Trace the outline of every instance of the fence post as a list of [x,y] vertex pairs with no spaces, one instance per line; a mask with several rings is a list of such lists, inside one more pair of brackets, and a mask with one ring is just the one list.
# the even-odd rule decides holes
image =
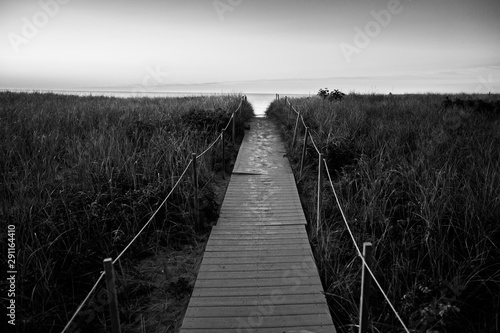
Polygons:
[[192,161],[193,175],[194,195],[193,201],[194,203],[194,212],[196,225],[200,224],[199,223],[199,210],[198,191],[198,187],[197,166],[197,157],[196,153],[192,153]]
[[222,131],[222,172],[223,170],[222,176],[224,180],[226,179],[225,176],[225,143],[226,131],[224,128]]
[[116,289],[115,283],[115,279],[113,267],[113,263],[111,258],[107,258],[103,261],[105,272],[107,289],[108,293],[109,308],[111,317],[111,321],[112,333],[121,333],[118,305]]
[[299,110],[299,114],[298,112],[297,117],[295,125],[293,137],[292,142],[292,150],[294,149],[296,138],[297,131],[300,117],[300,113],[301,113]]
[[236,116],[236,112],[233,112],[232,127],[232,142],[234,146],[235,143],[235,130]]
[[308,137],[309,133],[309,128],[307,127],[306,126],[305,131],[304,142],[303,147],[301,159],[299,176],[299,178],[302,174],[305,158],[307,146]]
[[318,184],[317,205],[317,226],[316,224],[317,229],[317,233],[319,233],[320,224],[321,220],[322,202],[322,195],[323,171],[322,173],[323,165],[322,167],[323,162],[323,158],[321,153],[319,153],[318,174]]
[[[366,333],[368,329],[368,318],[369,300],[370,294],[371,276],[368,271],[367,267],[363,264],[362,277],[362,287],[360,299],[360,312],[359,333]],[[372,243],[366,241],[363,245],[363,256],[367,265],[370,267],[371,263]]]

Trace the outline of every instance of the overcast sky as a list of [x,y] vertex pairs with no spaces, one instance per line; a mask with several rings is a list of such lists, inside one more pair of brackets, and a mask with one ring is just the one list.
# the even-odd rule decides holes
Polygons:
[[17,0],[0,0],[0,88],[57,89],[90,87],[153,86],[161,84],[179,84],[255,80],[341,78],[337,83],[346,90],[352,90],[350,84],[363,84],[378,87],[410,83],[407,90],[443,90],[452,86],[471,90],[500,92],[500,0],[271,0],[105,0],[43,0],[39,1]]

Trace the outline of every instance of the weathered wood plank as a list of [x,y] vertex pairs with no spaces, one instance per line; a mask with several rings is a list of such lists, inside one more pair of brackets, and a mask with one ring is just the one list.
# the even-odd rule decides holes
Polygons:
[[298,256],[312,256],[312,251],[309,249],[302,248],[304,249],[282,250],[265,250],[257,249],[252,251],[234,252],[223,251],[217,252],[214,251],[206,252],[205,251],[204,258],[216,258],[220,257],[229,258],[261,257],[275,257]]
[[292,271],[275,270],[257,271],[250,272],[246,271],[226,272],[214,272],[206,271],[198,273],[197,279],[201,280],[220,279],[249,279],[272,278],[281,278],[285,277],[292,278],[298,277],[301,278],[305,276],[310,277],[319,278],[316,271],[308,270],[304,270],[304,271],[292,269]]
[[229,308],[227,307],[191,307],[186,313],[185,318],[195,318],[220,317],[223,313],[225,317],[245,317],[253,312],[257,311],[261,313],[275,316],[292,315],[319,314],[329,314],[328,310],[324,307],[317,303],[309,304],[275,304],[268,300],[268,302],[257,303],[251,306],[237,306]]
[[300,249],[310,250],[310,246],[307,246],[303,244],[291,244],[293,245],[285,244],[270,244],[272,245],[250,246],[208,246],[204,251],[220,252],[248,251],[252,251],[259,250],[267,251],[278,250],[276,251]]
[[259,239],[303,239],[308,237],[301,233],[285,233],[285,234],[277,232],[267,233],[262,234],[256,233],[252,234],[246,233],[213,233],[210,235],[210,239],[225,240],[235,240],[244,239],[248,240]]
[[277,278],[276,277],[270,278],[226,279],[224,275],[220,275],[220,279],[197,279],[195,287],[200,288],[236,288],[259,287],[279,287],[301,285],[315,286],[321,289],[321,282],[318,277],[310,276],[284,276]]
[[237,287],[231,288],[232,287],[220,288],[196,288],[193,290],[192,297],[202,297],[225,296],[260,296],[267,297],[271,295],[282,295],[284,298],[287,295],[322,294],[323,290],[320,285],[298,285],[283,286],[279,287],[275,286],[269,287],[249,287],[241,288]]
[[[278,330],[275,328],[265,328],[261,327],[259,328],[247,327],[243,327],[241,330],[242,333],[302,333],[335,333],[335,329],[328,325],[323,326],[306,326],[294,327],[290,326],[285,329]],[[235,329],[231,328],[201,329],[194,329],[181,329],[180,333],[230,333],[228,332],[234,333]]]
[[192,296],[190,300],[189,307],[202,307],[225,306],[229,307],[238,306],[251,306],[257,304],[263,304],[266,302],[272,302],[278,304],[313,304],[315,303],[325,305],[325,300],[324,295],[320,293],[310,294],[290,294],[284,295],[277,292],[276,293],[264,295],[264,297],[253,295],[223,296],[218,295],[209,297],[202,297]]
[[245,320],[247,323],[247,327],[280,328],[302,326],[325,325],[331,324],[332,320],[329,314],[313,314],[293,315],[271,316],[263,316],[258,310],[254,310],[254,312],[249,313],[247,317],[243,318],[237,317],[227,317],[215,318],[211,317],[203,318],[196,318],[188,317],[183,320],[183,327],[187,329],[192,328],[228,328],[241,329],[245,327]]
[[264,263],[240,264],[231,263],[229,264],[205,264],[200,267],[200,271],[216,271],[220,272],[241,271],[266,270],[275,270],[279,269],[286,270],[292,270],[294,265],[300,264],[307,263],[307,260],[302,262],[284,263],[280,262]]
[[276,239],[270,238],[265,239],[259,238],[254,239],[210,239],[207,244],[207,246],[246,246],[250,245],[253,246],[268,245],[291,244],[291,245],[296,244],[305,244],[305,245],[309,244],[307,238],[274,238]]

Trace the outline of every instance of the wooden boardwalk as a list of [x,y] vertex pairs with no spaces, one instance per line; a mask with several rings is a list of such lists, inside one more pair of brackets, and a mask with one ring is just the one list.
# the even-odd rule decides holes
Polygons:
[[221,332],[319,332],[335,332],[305,229],[306,222],[291,169],[284,155],[285,151],[277,132],[269,120],[256,118],[251,124],[251,130],[247,132],[239,152],[221,210],[218,223],[212,230],[200,268],[197,279],[181,329],[182,333]]

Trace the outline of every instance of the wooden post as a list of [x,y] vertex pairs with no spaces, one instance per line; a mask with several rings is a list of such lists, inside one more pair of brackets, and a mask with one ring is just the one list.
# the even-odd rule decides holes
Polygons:
[[323,160],[322,155],[323,154],[319,153],[318,168],[318,184],[317,205],[317,226],[316,224],[317,230],[317,234],[319,231],[321,219],[322,203],[322,195],[323,171],[322,173],[323,165]]
[[[368,329],[368,318],[369,300],[370,294],[371,276],[368,271],[366,266],[363,264],[362,277],[362,287],[360,299],[360,312],[359,333],[366,333]],[[371,263],[372,243],[366,241],[363,245],[363,256],[367,265],[370,267]]]
[[287,104],[288,98],[289,97],[285,96],[285,106]]
[[305,158],[305,157],[307,150],[307,144],[309,133],[309,128],[307,127],[306,126],[305,131],[304,142],[303,147],[301,159],[299,176],[303,175],[302,174]]
[[196,225],[200,224],[199,223],[199,203],[198,198],[199,200],[198,193],[198,187],[197,166],[197,157],[196,153],[192,153],[192,162],[193,176],[194,196],[193,200],[194,206],[194,212]]
[[114,273],[112,259],[108,258],[103,261],[105,272],[107,289],[108,293],[108,298],[111,321],[112,333],[121,333],[118,305]]
[[298,112],[297,117],[295,125],[293,137],[292,142],[292,151],[295,145],[297,131],[300,118],[300,110],[299,113]]
[[234,146],[235,143],[235,130],[236,116],[236,112],[233,112],[232,127],[232,140]]
[[223,129],[222,132],[222,171],[223,171],[222,175],[223,179],[227,179],[225,177],[225,139],[226,135],[225,133],[225,129]]

